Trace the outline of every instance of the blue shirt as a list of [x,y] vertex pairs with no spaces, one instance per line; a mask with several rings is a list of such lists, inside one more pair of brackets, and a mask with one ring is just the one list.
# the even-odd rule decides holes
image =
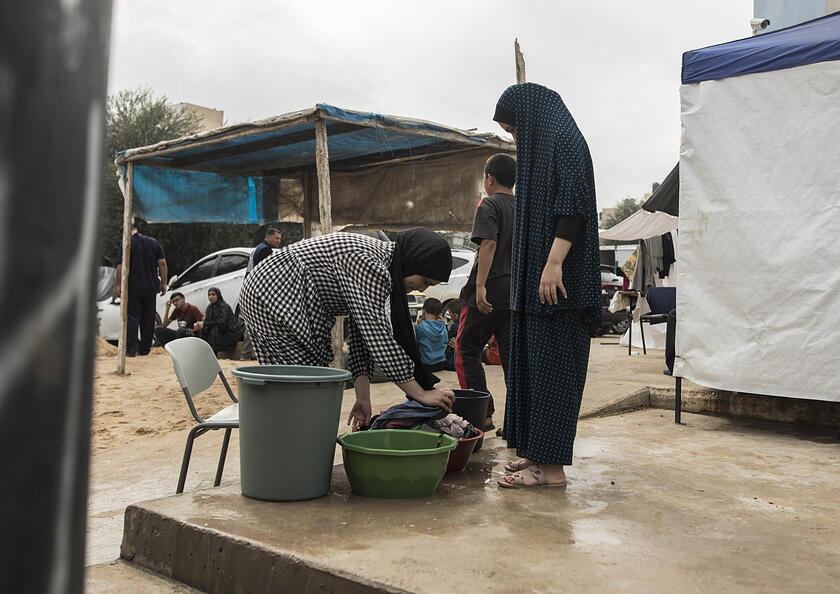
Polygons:
[[415,331],[421,357],[421,362],[425,365],[431,365],[443,362],[446,358],[445,353],[449,338],[448,331],[444,322],[437,320],[424,320],[415,325]]

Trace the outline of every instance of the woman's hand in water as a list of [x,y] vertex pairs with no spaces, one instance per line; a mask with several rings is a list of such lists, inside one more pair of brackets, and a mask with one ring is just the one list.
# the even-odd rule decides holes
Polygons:
[[455,397],[454,393],[451,389],[445,388],[435,388],[431,390],[425,390],[422,395],[414,398],[417,401],[428,406],[436,406],[442,408],[447,412],[451,412]]
[[370,399],[357,398],[346,423],[351,426],[351,431],[355,432],[361,427],[367,426],[369,424],[372,413],[372,409]]

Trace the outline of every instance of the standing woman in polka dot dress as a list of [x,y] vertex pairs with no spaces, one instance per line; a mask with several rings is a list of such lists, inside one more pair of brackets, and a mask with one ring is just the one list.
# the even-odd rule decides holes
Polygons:
[[521,458],[505,466],[511,474],[499,479],[499,487],[516,488],[566,485],[564,465],[571,465],[578,415],[587,373],[591,331],[599,324],[601,303],[597,220],[593,168],[588,145],[560,96],[553,90],[530,82],[509,87],[499,99],[494,119],[516,139],[517,151],[516,211],[514,228],[511,287],[512,324],[509,380],[504,428],[505,439]]

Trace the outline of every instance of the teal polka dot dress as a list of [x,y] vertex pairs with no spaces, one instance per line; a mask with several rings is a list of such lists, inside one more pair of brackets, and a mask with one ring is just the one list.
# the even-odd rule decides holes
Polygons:
[[[586,141],[559,95],[550,89],[532,82],[510,86],[499,99],[498,106],[515,118],[517,149],[516,211],[513,243],[511,288],[512,320],[510,367],[504,428],[508,446],[516,449],[518,455],[538,463],[570,465],[572,461],[577,422],[587,371],[591,332],[600,322],[601,296],[596,204],[592,161]],[[540,303],[538,290],[541,275],[553,242],[558,216],[578,216],[586,222],[563,264],[564,283],[569,296],[556,305]]]

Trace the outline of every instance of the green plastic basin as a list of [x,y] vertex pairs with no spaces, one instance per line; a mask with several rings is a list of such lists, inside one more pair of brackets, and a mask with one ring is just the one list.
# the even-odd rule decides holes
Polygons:
[[457,440],[449,436],[420,431],[393,429],[383,429],[344,434],[337,439],[343,450],[344,467],[353,492],[366,497],[381,498],[406,498],[426,496],[434,492],[443,477],[450,453],[458,444]]

